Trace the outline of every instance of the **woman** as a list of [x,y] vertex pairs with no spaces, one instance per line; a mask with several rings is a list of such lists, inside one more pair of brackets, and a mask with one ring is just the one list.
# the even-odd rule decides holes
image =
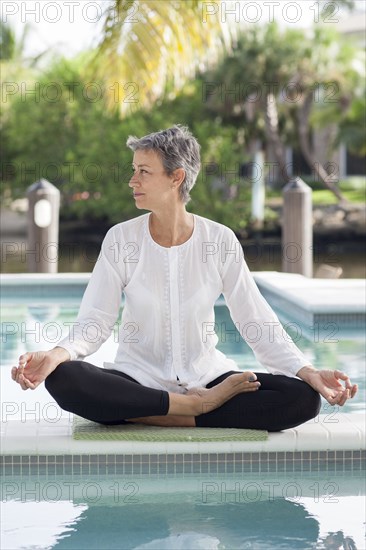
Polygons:
[[[164,426],[239,427],[276,431],[293,427],[315,417],[320,409],[320,394],[331,404],[342,405],[358,391],[346,375],[338,371],[316,370],[284,333],[277,317],[260,294],[246,266],[240,244],[231,230],[220,224],[187,212],[185,206],[200,169],[200,146],[186,127],[176,126],[138,139],[131,136],[126,143],[134,152],[133,165],[134,173],[129,183],[137,208],[151,212],[112,227],[103,241],[101,252],[84,295],[77,320],[69,335],[50,351],[23,354],[19,359],[19,366],[12,369],[12,377],[24,389],[34,389],[44,380],[47,389],[62,408],[94,421],[106,424],[133,422]],[[218,339],[214,330],[214,303],[223,293],[232,318],[241,333],[245,335],[257,358],[271,373],[240,372],[235,362],[216,349]],[[95,352],[110,334],[118,316],[123,291],[125,300],[119,334],[119,345],[115,361],[101,369],[82,360]],[[251,327],[256,332],[250,337]]]

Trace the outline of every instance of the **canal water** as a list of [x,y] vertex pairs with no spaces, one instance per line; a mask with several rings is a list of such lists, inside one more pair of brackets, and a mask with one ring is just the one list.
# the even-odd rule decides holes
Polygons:
[[[1,273],[27,273],[27,254],[44,254],[50,262],[58,261],[58,271],[62,273],[69,272],[78,273],[92,271],[99,253],[102,236],[90,242],[80,242],[77,238],[72,240],[62,242],[58,251],[52,243],[42,251],[29,251],[25,239],[8,238],[1,241]],[[365,246],[361,241],[357,242],[336,241],[320,245],[313,245],[313,272],[315,277],[319,267],[323,264],[342,268],[342,278],[366,278]],[[244,253],[250,271],[282,271],[282,255],[286,254],[290,255],[294,262],[301,252],[294,248],[287,250],[282,249],[278,238],[262,242],[248,241],[243,244]]]

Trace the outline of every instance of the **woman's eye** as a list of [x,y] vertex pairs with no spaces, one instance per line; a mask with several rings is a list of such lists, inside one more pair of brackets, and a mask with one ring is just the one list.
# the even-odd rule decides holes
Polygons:
[[139,171],[141,175],[143,173],[148,173],[147,170],[143,169],[137,170],[139,169],[133,168],[132,169],[132,173],[135,174],[137,174]]

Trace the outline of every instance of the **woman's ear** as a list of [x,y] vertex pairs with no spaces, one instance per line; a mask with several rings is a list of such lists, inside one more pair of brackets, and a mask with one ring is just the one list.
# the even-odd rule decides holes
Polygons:
[[184,180],[185,178],[185,170],[182,168],[177,168],[173,173],[173,182],[175,187],[179,187]]

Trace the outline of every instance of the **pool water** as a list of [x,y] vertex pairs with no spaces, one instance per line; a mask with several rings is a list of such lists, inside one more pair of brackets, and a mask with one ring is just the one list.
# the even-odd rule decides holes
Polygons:
[[[19,400],[31,409],[33,405],[50,402],[51,398],[43,386],[32,392],[19,392],[19,387],[10,380],[10,367],[16,363],[18,356],[27,351],[34,351],[42,349],[50,349],[55,346],[62,336],[68,333],[70,325],[76,318],[79,304],[61,302],[57,304],[37,303],[4,305],[2,309],[1,337],[2,343],[0,361],[1,366],[0,375],[2,401],[7,403],[7,413],[12,407],[14,419],[19,418],[21,411]],[[284,322],[284,326],[295,342],[317,368],[336,369],[345,371],[354,383],[359,384],[359,392],[354,400],[348,400],[344,407],[331,407],[324,399],[321,413],[333,416],[340,410],[344,412],[365,412],[366,387],[364,373],[365,363],[365,345],[364,332],[359,330],[342,330],[334,325],[322,327],[308,327],[293,323]],[[234,359],[243,370],[266,371],[257,361],[249,346],[235,329],[226,305],[217,305],[215,309],[215,330],[219,338],[218,346],[225,354]],[[91,355],[88,360],[101,367],[104,361],[113,361],[118,345],[118,333],[116,329],[110,337],[95,354]],[[248,330],[249,337],[257,338],[256,328],[254,333]]]
[[337,548],[364,549],[365,493],[364,476],[359,472],[357,476],[341,474],[318,477],[314,474],[280,475],[267,474],[226,477],[205,476],[180,478],[106,477],[46,478],[6,479],[2,485],[2,508],[3,530],[1,547],[5,549],[105,550],[114,549],[198,550],[241,549],[263,550],[282,549],[333,549]]

